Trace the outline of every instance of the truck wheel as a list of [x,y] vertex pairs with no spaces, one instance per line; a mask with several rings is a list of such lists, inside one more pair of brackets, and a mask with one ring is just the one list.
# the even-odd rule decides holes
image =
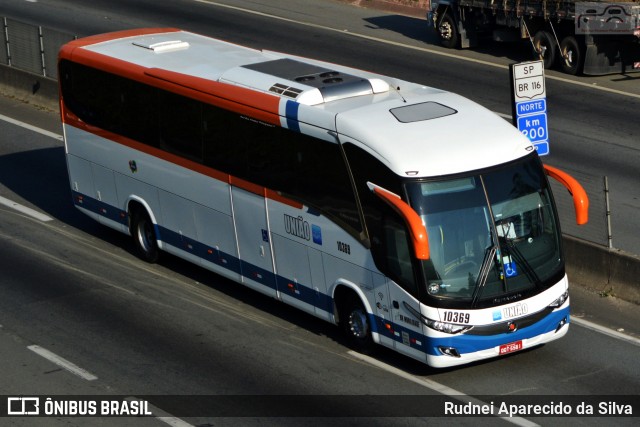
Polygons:
[[451,48],[458,48],[460,39],[458,28],[455,20],[449,12],[445,12],[440,21],[437,28],[441,43],[444,47]]
[[341,325],[347,340],[350,347],[362,353],[369,354],[373,349],[373,342],[371,334],[371,327],[368,315],[362,303],[356,295],[348,295],[340,314]]
[[560,60],[562,70],[567,74],[576,75],[581,74],[584,63],[584,51],[579,43],[574,36],[567,36],[562,40],[560,48],[561,59]]
[[558,51],[555,40],[549,32],[544,30],[540,30],[535,35],[533,39],[534,49],[534,55],[535,59],[542,59],[544,64],[544,69],[551,69],[555,64],[557,56],[557,51]]
[[136,251],[140,258],[150,263],[154,263],[158,261],[160,251],[158,247],[157,240],[155,233],[154,226],[147,213],[143,208],[138,208],[132,213],[131,228],[131,233]]

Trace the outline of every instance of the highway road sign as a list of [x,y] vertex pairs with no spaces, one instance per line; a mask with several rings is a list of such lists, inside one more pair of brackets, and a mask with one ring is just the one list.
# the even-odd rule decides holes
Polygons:
[[524,135],[528,137],[535,147],[539,155],[547,155],[549,151],[546,93],[543,61],[532,61],[511,65],[513,114],[513,123]]

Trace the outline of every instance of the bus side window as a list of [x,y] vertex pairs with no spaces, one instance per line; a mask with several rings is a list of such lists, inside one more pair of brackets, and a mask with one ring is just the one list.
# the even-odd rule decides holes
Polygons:
[[120,103],[121,113],[118,119],[117,125],[124,136],[154,147],[158,147],[158,107],[157,90],[150,86],[130,80],[122,79],[119,86],[120,92]]
[[109,131],[118,131],[119,121],[121,114],[120,90],[119,89],[121,78],[81,64],[73,63],[66,69],[63,88],[66,103],[79,118],[87,124],[103,128]]
[[285,196],[301,202],[318,210],[356,236],[362,231],[362,226],[358,213],[353,189],[349,180],[348,171],[338,145],[332,142],[319,139],[309,135],[292,131],[212,106],[206,105],[204,109],[204,161],[206,165],[217,169],[258,185],[280,192]]
[[170,92],[160,91],[159,100],[160,109],[159,116],[160,138],[160,148],[170,152],[195,161],[202,162],[203,156],[201,105],[199,102]]
[[79,64],[62,61],[60,65],[61,77],[61,84],[65,105],[84,122],[90,125],[102,128],[107,131],[115,133],[148,145],[157,146],[157,108],[156,89],[146,85]]

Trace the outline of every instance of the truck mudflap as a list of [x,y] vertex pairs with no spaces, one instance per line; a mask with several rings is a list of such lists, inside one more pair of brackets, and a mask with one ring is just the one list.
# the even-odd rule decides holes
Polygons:
[[589,75],[600,75],[618,73],[626,74],[624,73],[640,72],[640,40],[636,37],[631,37],[627,40],[614,39],[608,40],[605,36],[597,39],[593,40],[587,40],[586,44],[584,66],[583,73]]

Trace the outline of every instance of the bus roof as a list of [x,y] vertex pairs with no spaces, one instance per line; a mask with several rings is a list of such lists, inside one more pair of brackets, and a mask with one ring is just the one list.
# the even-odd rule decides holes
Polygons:
[[130,30],[78,39],[61,48],[60,58],[83,62],[129,75],[137,73],[166,81],[191,79],[189,84],[200,86],[195,89],[210,93],[222,84],[246,89],[234,101],[251,106],[255,101],[251,93],[276,100],[259,106],[280,116],[281,126],[290,127],[292,123],[304,123],[295,129],[305,132],[310,126],[336,132],[342,142],[352,142],[376,156],[398,175],[410,177],[440,176],[484,168],[521,157],[534,150],[530,141],[506,121],[487,109],[461,96],[418,84],[325,62],[274,52],[257,50],[171,28]]

